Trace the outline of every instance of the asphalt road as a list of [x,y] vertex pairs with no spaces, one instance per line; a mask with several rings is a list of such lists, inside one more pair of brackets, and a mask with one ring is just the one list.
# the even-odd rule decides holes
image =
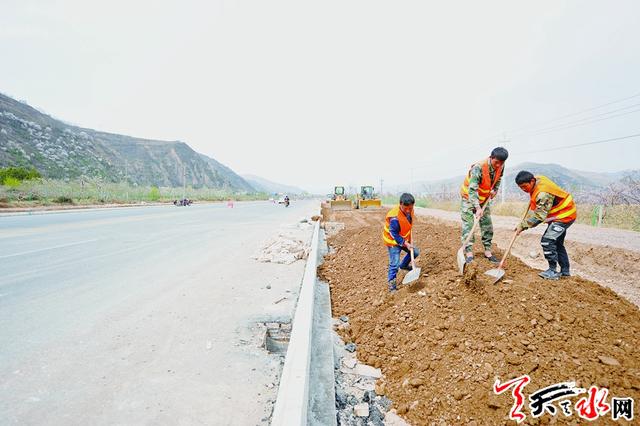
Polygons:
[[[252,322],[290,314],[305,262],[297,262],[289,266],[258,263],[250,258],[263,242],[284,229],[303,237],[311,232],[296,228],[297,221],[318,211],[318,202],[295,202],[288,208],[265,202],[236,203],[233,210],[221,204],[92,210],[41,215],[0,217],[0,424],[257,424],[268,412],[268,402],[276,395],[270,384],[276,382],[280,360],[257,347]],[[284,296],[286,302],[273,305]]]

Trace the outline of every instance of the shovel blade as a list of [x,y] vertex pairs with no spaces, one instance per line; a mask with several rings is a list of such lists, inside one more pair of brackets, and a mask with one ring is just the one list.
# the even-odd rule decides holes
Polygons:
[[464,273],[464,269],[466,264],[466,260],[464,254],[462,246],[458,251],[457,254],[457,262],[459,273],[462,274]]
[[493,284],[494,282],[494,284],[498,282],[505,274],[505,273],[504,269],[496,268],[497,269],[492,269],[485,272],[485,274],[490,276],[494,278]]
[[421,268],[418,267],[413,269],[406,274],[403,279],[402,284],[408,284],[419,279],[421,271]]

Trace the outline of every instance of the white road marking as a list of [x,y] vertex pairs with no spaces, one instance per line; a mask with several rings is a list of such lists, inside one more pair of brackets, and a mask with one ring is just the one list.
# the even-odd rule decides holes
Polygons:
[[92,242],[98,241],[98,239],[88,240],[82,241],[66,244],[49,247],[40,249],[22,252],[6,255],[0,256],[0,259],[8,258],[13,257],[25,255],[34,253],[61,248],[78,245],[84,244]]

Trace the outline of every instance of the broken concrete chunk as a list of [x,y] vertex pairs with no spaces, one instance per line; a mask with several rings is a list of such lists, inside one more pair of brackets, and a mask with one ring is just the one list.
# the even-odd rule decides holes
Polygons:
[[356,344],[354,343],[349,343],[345,345],[345,350],[347,350],[349,352],[355,352],[356,348]]
[[356,388],[365,391],[365,402],[369,402],[366,398],[367,392],[371,392],[375,390],[375,386],[373,382],[366,383],[368,382],[358,382],[353,386]]
[[304,242],[285,235],[279,235],[278,237],[265,245],[259,254],[252,257],[260,262],[267,262],[285,264],[289,264],[294,262],[299,259],[305,259],[310,251],[310,247],[304,243]]
[[355,416],[360,417],[369,417],[369,404],[367,403],[361,403],[356,405],[355,405],[353,409],[354,413]]
[[386,413],[384,420],[385,425],[390,426],[409,426],[409,424],[405,422],[402,418],[398,416],[396,410],[391,410]]
[[354,358],[350,358],[344,357],[342,360],[342,364],[346,367],[352,369],[356,366],[357,362],[358,361]]
[[380,369],[376,368],[363,364],[358,364],[355,369],[355,373],[359,375],[371,377],[376,378],[376,379],[382,377],[382,374]]

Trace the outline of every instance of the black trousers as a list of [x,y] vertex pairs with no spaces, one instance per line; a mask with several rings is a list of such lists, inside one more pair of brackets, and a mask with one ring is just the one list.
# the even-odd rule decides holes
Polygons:
[[549,264],[549,268],[556,271],[558,263],[560,266],[560,271],[568,273],[570,272],[570,266],[568,254],[564,246],[564,242],[567,230],[573,223],[573,221],[568,223],[552,222],[549,224],[541,239],[541,243],[544,255]]

